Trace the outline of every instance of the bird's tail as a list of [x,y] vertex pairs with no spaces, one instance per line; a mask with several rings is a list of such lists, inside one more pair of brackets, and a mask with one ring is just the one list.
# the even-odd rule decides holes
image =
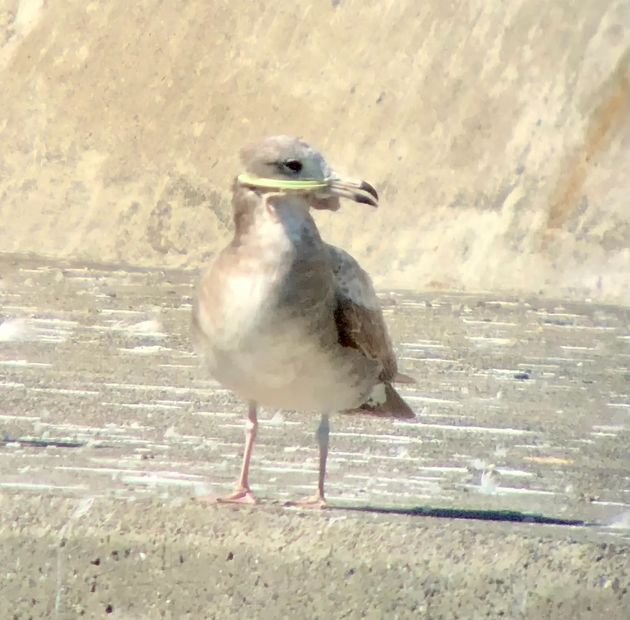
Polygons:
[[359,407],[348,411],[348,413],[361,413],[387,417],[404,418],[408,419],[416,417],[414,412],[398,393],[391,383],[385,381],[375,385],[371,394],[367,401]]

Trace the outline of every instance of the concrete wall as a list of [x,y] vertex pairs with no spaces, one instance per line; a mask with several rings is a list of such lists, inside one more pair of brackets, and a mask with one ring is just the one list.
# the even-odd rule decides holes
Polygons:
[[197,267],[230,237],[229,186],[238,169],[237,149],[245,143],[270,133],[295,133],[320,147],[337,169],[368,179],[382,191],[382,208],[374,214],[349,203],[341,212],[320,217],[326,238],[352,250],[383,287],[438,287],[536,292],[630,302],[630,9],[626,0],[394,1],[333,0],[329,2],[158,1],[2,0],[0,8],[0,250],[152,265]]

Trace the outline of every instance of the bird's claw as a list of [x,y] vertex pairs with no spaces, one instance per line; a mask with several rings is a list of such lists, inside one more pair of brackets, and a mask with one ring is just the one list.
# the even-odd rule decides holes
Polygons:
[[324,509],[329,507],[324,497],[318,493],[312,496],[306,497],[300,500],[289,501],[285,502],[284,507],[294,507],[316,509]]
[[203,502],[215,504],[238,504],[253,505],[258,503],[257,499],[249,488],[239,488],[233,493],[227,496],[217,497],[212,496],[200,498],[197,499]]

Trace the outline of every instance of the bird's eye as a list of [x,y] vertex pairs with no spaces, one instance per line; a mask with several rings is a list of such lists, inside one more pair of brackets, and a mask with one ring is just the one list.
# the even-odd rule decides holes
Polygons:
[[302,164],[299,160],[291,159],[284,162],[284,166],[290,170],[296,173],[299,173],[302,169]]

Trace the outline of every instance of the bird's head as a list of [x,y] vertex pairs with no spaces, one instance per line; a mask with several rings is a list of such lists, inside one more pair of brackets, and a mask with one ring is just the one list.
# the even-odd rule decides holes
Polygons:
[[295,192],[308,195],[310,206],[320,209],[338,210],[340,197],[346,198],[375,207],[378,205],[378,194],[370,184],[364,181],[340,178],[330,167],[322,155],[316,150],[301,140],[288,136],[272,136],[242,149],[241,160],[244,166],[244,172],[237,177],[237,182],[244,186],[277,192]]

